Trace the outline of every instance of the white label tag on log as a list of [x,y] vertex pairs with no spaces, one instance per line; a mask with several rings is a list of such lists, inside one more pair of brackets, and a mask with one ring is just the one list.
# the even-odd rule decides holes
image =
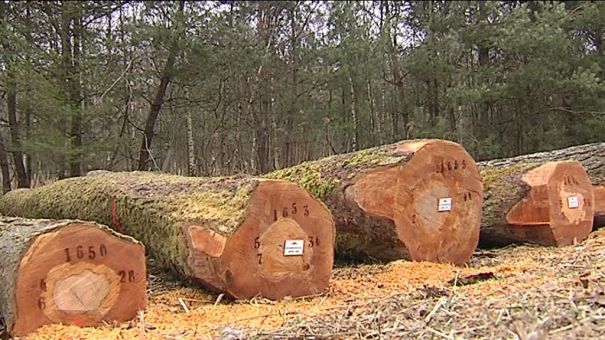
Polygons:
[[569,197],[568,198],[568,207],[572,209],[574,208],[578,208],[579,206],[579,201],[577,196],[571,196]]
[[452,205],[452,198],[443,198],[439,199],[438,211],[440,212],[447,211],[451,211]]
[[292,256],[303,255],[304,249],[304,245],[305,241],[303,240],[287,240],[285,241],[284,252],[284,256]]

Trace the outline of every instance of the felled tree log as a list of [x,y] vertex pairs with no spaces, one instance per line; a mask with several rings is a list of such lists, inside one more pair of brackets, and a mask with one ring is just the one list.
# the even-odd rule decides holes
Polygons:
[[0,217],[0,315],[9,333],[13,336],[22,336],[45,324],[54,323],[72,324],[82,326],[98,325],[105,321],[124,321],[134,318],[138,311],[147,308],[145,251],[142,245],[131,238],[117,234],[106,227],[89,222],[60,220],[33,220],[17,218]]
[[601,227],[605,225],[605,198],[602,193],[602,190],[597,187],[605,187],[605,142],[595,143],[582,145],[551,151],[523,155],[511,158],[491,160],[478,163],[480,167],[498,166],[502,164],[513,165],[511,164],[551,161],[557,161],[574,160],[579,162],[584,166],[589,177],[595,189],[595,209],[594,223],[595,227]]
[[343,258],[363,259],[368,257],[384,261],[405,259],[463,264],[468,261],[478,242],[483,189],[475,162],[461,146],[452,142],[440,140],[417,140],[401,142],[342,155],[337,155],[269,173],[266,177],[291,180],[303,186],[322,199],[332,212],[337,227],[336,252]]
[[584,168],[579,162],[573,161],[551,162],[544,161],[527,163],[514,161],[509,164],[503,160],[496,164],[492,163],[481,167],[481,173],[485,189],[485,200],[483,208],[480,242],[481,246],[496,246],[524,242],[555,246],[566,245],[585,239],[592,229],[592,222],[594,211],[594,197],[593,188]]
[[33,217],[46,216],[54,218],[77,218],[97,221],[140,240],[145,244],[159,264],[219,292],[224,292],[235,298],[249,298],[258,295],[273,299],[289,296],[302,296],[320,293],[327,288],[333,263],[334,225],[329,212],[323,204],[297,185],[286,181],[246,178],[191,178],[144,172],[121,173],[95,172],[89,176],[62,180],[36,189],[8,194],[0,199],[0,213]]

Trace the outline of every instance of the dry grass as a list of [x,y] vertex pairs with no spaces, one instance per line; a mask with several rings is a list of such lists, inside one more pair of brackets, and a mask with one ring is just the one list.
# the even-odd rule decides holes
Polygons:
[[[596,338],[605,336],[605,230],[595,232],[590,239],[575,246],[556,248],[521,246],[477,252],[467,268],[440,264],[397,261],[387,265],[367,265],[336,269],[329,291],[325,295],[275,302],[259,299],[245,302],[217,301],[218,295],[191,288],[183,288],[168,278],[161,276],[150,276],[150,306],[139,318],[128,323],[99,327],[79,328],[72,326],[51,325],[42,328],[28,338],[35,339],[129,339],[133,338],[156,339],[187,339],[220,337],[228,339],[313,337],[320,338],[488,338],[553,339]],[[179,304],[180,297],[190,313]]]

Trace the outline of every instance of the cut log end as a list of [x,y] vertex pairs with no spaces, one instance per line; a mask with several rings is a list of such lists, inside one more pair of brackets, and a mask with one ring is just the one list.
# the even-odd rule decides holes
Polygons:
[[258,295],[271,299],[278,299],[288,296],[305,296],[321,293],[327,289],[333,263],[334,225],[330,213],[324,205],[313,197],[305,190],[290,182],[278,180],[261,180],[249,201],[244,221],[234,234],[227,238],[196,226],[188,227],[187,237],[193,249],[190,251],[189,264],[196,276],[202,283],[223,291],[236,298],[250,298]]
[[404,166],[376,168],[358,176],[355,185],[355,200],[362,209],[369,213],[394,220],[400,245],[408,253],[407,257],[413,260],[463,264],[469,260],[478,243],[483,195],[483,189],[478,168],[470,155],[458,144],[446,141],[432,140],[432,141],[402,145],[399,151],[414,153]]
[[526,173],[522,179],[530,188],[529,193],[508,212],[506,219],[515,238],[537,244],[557,246],[568,245],[586,239],[592,229],[594,210],[594,195],[592,185],[582,165],[577,162],[550,162]]
[[16,336],[25,335],[40,326],[49,323],[59,323],[83,326],[97,325],[106,320],[125,321],[134,318],[139,310],[146,309],[146,272],[144,250],[141,246],[115,236],[92,225],[84,223],[74,223],[40,236],[36,239],[20,262],[15,288],[16,318],[10,334]]

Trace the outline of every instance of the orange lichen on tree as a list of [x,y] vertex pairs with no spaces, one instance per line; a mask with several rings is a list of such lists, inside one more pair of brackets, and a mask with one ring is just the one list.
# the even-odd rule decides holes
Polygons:
[[100,325],[104,322],[129,320],[136,316],[137,312],[146,308],[146,274],[145,253],[142,245],[130,238],[114,233],[106,227],[92,223],[79,221],[33,220],[1,217],[0,225],[0,313],[11,336],[22,336],[45,324],[58,323],[82,326]]

